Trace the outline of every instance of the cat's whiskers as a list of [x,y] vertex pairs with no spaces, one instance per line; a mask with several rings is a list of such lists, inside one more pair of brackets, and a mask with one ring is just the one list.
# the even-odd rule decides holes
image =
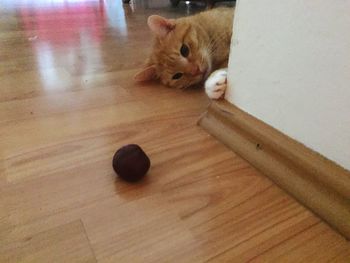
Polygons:
[[208,50],[210,51],[209,54],[210,55],[212,55],[214,53],[215,49],[216,48],[218,43],[224,39],[225,35],[225,33],[220,34],[217,38],[212,38],[208,45],[207,46]]

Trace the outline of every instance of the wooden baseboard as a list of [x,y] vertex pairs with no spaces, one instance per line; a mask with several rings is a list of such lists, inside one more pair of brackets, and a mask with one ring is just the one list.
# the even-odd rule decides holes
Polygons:
[[273,128],[225,101],[221,101],[212,103],[200,119],[198,124],[211,134],[249,162],[282,188],[293,196],[300,202],[313,211],[337,230],[348,239],[350,239],[350,172],[341,167]]

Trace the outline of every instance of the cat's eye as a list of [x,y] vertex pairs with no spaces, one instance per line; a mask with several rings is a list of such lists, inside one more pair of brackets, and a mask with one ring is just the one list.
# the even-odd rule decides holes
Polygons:
[[180,52],[183,57],[187,57],[189,54],[189,47],[185,44],[183,44],[180,49]]
[[176,80],[181,78],[183,75],[183,73],[177,73],[173,75],[172,79]]

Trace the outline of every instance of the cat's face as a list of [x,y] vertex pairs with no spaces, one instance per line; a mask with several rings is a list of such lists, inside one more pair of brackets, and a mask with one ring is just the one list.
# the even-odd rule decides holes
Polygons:
[[181,19],[177,20],[171,20],[156,16],[151,16],[148,20],[148,24],[152,31],[156,34],[156,38],[151,56],[147,65],[144,69],[135,76],[135,80],[144,81],[154,79],[159,79],[164,84],[171,87],[184,88],[194,85],[201,82],[206,79],[211,70],[211,62],[206,39],[204,35],[190,23]]

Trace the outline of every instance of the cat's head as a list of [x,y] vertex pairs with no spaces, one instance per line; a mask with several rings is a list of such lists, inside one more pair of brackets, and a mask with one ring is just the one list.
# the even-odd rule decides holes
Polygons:
[[148,26],[154,34],[156,35],[152,52],[144,69],[134,76],[136,81],[146,81],[154,79],[158,79],[164,84],[171,87],[181,88],[185,88],[201,82],[207,77],[211,70],[211,62],[207,36],[202,32],[200,27],[197,26],[188,19],[167,19],[156,15],[148,17]]

